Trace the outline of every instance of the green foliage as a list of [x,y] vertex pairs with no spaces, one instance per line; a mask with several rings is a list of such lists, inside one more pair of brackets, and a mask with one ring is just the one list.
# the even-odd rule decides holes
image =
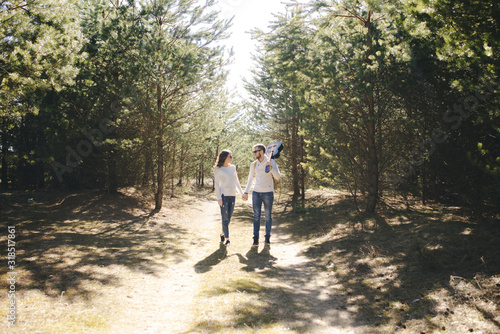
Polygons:
[[301,71],[307,64],[306,50],[310,41],[310,35],[304,24],[305,14],[299,9],[294,9],[291,13],[276,15],[276,20],[271,27],[272,31],[268,34],[258,30],[254,31],[254,38],[259,40],[262,51],[255,59],[257,63],[257,68],[254,72],[254,77],[252,81],[246,83],[247,90],[251,93],[250,108],[255,123],[260,125],[260,129],[269,137],[269,141],[281,140],[286,148],[281,154],[280,163],[281,171],[287,181],[289,188],[293,189],[292,205],[295,209],[300,195],[304,200],[304,187],[306,172],[304,168],[305,159],[305,139],[301,127],[304,120],[304,113],[300,102],[304,100],[304,94],[307,88],[307,78]]
[[[199,185],[212,176],[213,165],[220,149],[232,149],[240,176],[244,176],[252,159],[251,146],[258,142],[283,141],[285,146],[280,163],[286,185],[293,189],[293,208],[307,207],[297,202],[309,186],[332,186],[348,190],[355,196],[363,195],[366,211],[373,211],[387,189],[421,196],[423,201],[429,198],[466,203],[476,208],[498,204],[500,184],[499,37],[499,9],[494,0],[316,1],[288,4],[284,14],[277,14],[268,31],[252,31],[259,43],[253,79],[245,84],[252,97],[240,105],[233,104],[224,86],[230,53],[221,46],[232,21],[221,20],[212,8],[214,1],[169,0],[151,1],[14,1],[3,3],[0,8],[0,134],[2,187],[32,188],[61,185],[53,170],[54,162],[66,167],[62,183],[67,186],[101,188],[113,191],[119,187],[141,185],[154,188],[158,194],[167,186],[174,194],[175,186],[196,178]],[[88,133],[108,121],[115,127],[98,140],[88,139]]]
[[[13,186],[29,186],[15,180],[16,175],[26,180],[25,171],[15,167],[12,159],[34,161],[27,152],[45,142],[44,149],[40,154],[41,180],[53,180],[53,185],[58,185],[58,181],[50,164],[55,162],[64,167],[62,178],[65,185],[72,187],[97,187],[115,191],[119,186],[140,185],[151,186],[158,182],[192,177],[198,173],[198,169],[189,168],[189,162],[210,153],[201,168],[207,173],[213,163],[214,149],[208,145],[214,132],[220,131],[218,123],[206,121],[216,119],[224,103],[222,87],[226,76],[224,68],[228,56],[223,47],[216,44],[225,37],[230,21],[218,20],[218,13],[211,10],[213,0],[203,4],[182,0],[175,1],[111,2],[99,0],[89,0],[68,6],[61,4],[63,11],[57,11],[51,2],[41,9],[48,11],[39,30],[35,29],[38,22],[29,22],[29,11],[37,10],[40,5],[36,2],[28,8],[22,3],[2,6],[2,15],[10,15],[6,20],[26,19],[26,23],[14,29],[8,28],[4,20],[2,27],[14,37],[2,40],[4,48],[12,47],[11,57],[16,57],[25,62],[33,62],[38,71],[42,71],[47,64],[52,64],[45,72],[23,72],[25,64],[13,65],[2,72],[2,98],[6,98],[5,87],[14,92],[6,103],[17,103],[18,110],[39,109],[41,113],[33,119],[6,120],[2,138],[8,139],[1,148],[11,147],[17,153],[1,152],[8,162],[2,164]],[[115,128],[103,138],[92,140],[91,153],[84,156],[78,149],[88,138],[84,134],[99,130],[100,123],[109,119]],[[23,145],[12,138],[20,134],[23,128],[36,132],[32,145]],[[48,47],[43,56],[29,50],[28,46],[38,39]],[[75,67],[64,66],[64,71],[53,64],[65,64],[72,60]],[[32,93],[43,90],[51,92],[47,98]],[[74,162],[68,161],[69,151],[75,151]],[[23,40],[30,28],[32,37]],[[50,71],[64,76],[63,80]],[[164,176],[158,179],[160,170]]]
[[[385,190],[400,190],[421,195],[424,201],[429,197],[447,199],[453,193],[460,193],[460,200],[480,203],[484,197],[493,202],[499,191],[492,191],[491,185],[498,185],[498,156],[499,114],[497,106],[498,50],[498,8],[491,2],[437,0],[431,1],[370,1],[345,0],[341,1],[311,1],[309,5],[290,6],[287,15],[278,15],[269,33],[255,31],[255,37],[261,42],[262,50],[256,58],[258,66],[253,82],[247,86],[251,93],[254,113],[267,126],[263,129],[284,129],[290,132],[290,120],[298,116],[298,131],[303,137],[308,159],[299,165],[307,170],[309,183],[343,188],[355,195],[362,193],[367,201],[366,210],[372,211]],[[479,141],[489,149],[476,149]],[[466,189],[474,189],[473,196]],[[472,107],[473,113],[464,112]]]
[[78,73],[78,69],[75,63],[85,58],[85,54],[80,52],[84,39],[83,35],[79,27],[79,20],[72,1],[51,0],[47,1],[24,1],[14,0],[2,3],[0,10],[0,34],[3,38],[0,42],[0,115],[14,117],[38,110],[35,105],[31,104],[27,106],[24,102],[33,98],[31,94],[50,89],[59,91],[66,85],[73,85],[75,77]]

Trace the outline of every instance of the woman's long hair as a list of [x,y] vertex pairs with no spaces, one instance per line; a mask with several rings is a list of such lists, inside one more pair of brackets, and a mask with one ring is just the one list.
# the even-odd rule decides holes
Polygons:
[[214,168],[221,167],[224,165],[225,161],[229,155],[232,155],[232,152],[229,150],[223,150],[219,155],[216,161]]

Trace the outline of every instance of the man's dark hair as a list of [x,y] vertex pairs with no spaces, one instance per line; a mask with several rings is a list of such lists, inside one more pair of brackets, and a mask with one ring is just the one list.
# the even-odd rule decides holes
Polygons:
[[264,154],[266,151],[266,147],[262,144],[258,143],[260,144],[257,144],[253,146],[253,150],[259,149],[257,150],[262,150]]

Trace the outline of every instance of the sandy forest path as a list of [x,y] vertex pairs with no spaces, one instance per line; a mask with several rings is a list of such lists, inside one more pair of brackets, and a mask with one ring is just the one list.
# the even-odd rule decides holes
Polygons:
[[[166,200],[164,208],[158,212],[151,212],[151,195],[132,188],[113,195],[95,191],[65,192],[13,193],[0,199],[0,215],[15,232],[15,268],[0,267],[0,291],[15,293],[15,308],[10,310],[12,298],[0,293],[0,319],[15,314],[15,326],[9,328],[7,320],[0,322],[0,333],[24,334],[109,333],[209,333],[341,333],[345,334],[420,333],[497,333],[500,328],[498,246],[500,232],[496,225],[473,222],[461,209],[438,206],[420,206],[418,210],[392,209],[375,215],[357,214],[351,201],[339,192],[310,192],[308,207],[292,213],[287,201],[275,201],[271,246],[252,247],[252,204],[237,199],[235,212],[230,227],[231,246],[220,246],[220,211],[211,189],[197,189]],[[7,234],[0,236],[0,244],[7,245]],[[15,269],[15,285],[11,281],[11,271]],[[6,252],[0,258],[7,263]]]
[[301,254],[304,248],[303,243],[292,239],[276,213],[271,246],[265,246],[262,240],[258,248],[252,248],[252,222],[251,201],[245,203],[239,200],[230,227],[231,244],[228,248],[219,244],[220,224],[220,212],[215,200],[205,197],[199,197],[185,202],[174,220],[168,212],[159,214],[146,223],[160,226],[168,219],[168,227],[171,231],[171,240],[164,246],[176,248],[161,262],[161,269],[148,268],[148,264],[140,265],[134,270],[122,270],[121,286],[110,296],[105,293],[101,296],[104,304],[119,305],[120,312],[114,314],[109,333],[239,333],[354,333],[348,311],[342,308],[342,295],[329,280],[327,274],[314,266],[309,259]]

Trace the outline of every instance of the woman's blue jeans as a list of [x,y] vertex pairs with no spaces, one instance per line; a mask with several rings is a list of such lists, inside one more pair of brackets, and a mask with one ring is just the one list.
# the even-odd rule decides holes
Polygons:
[[223,204],[221,208],[220,206],[221,211],[222,221],[222,228],[224,236],[227,240],[229,237],[229,228],[228,228],[232,215],[234,211],[235,203],[235,196],[224,196],[223,194],[222,198]]
[[252,195],[252,200],[254,216],[253,222],[254,228],[253,236],[257,238],[259,237],[260,224],[261,216],[262,204],[264,204],[265,222],[265,236],[271,236],[272,218],[272,208],[274,197],[274,192],[270,192],[260,193],[254,191]]

